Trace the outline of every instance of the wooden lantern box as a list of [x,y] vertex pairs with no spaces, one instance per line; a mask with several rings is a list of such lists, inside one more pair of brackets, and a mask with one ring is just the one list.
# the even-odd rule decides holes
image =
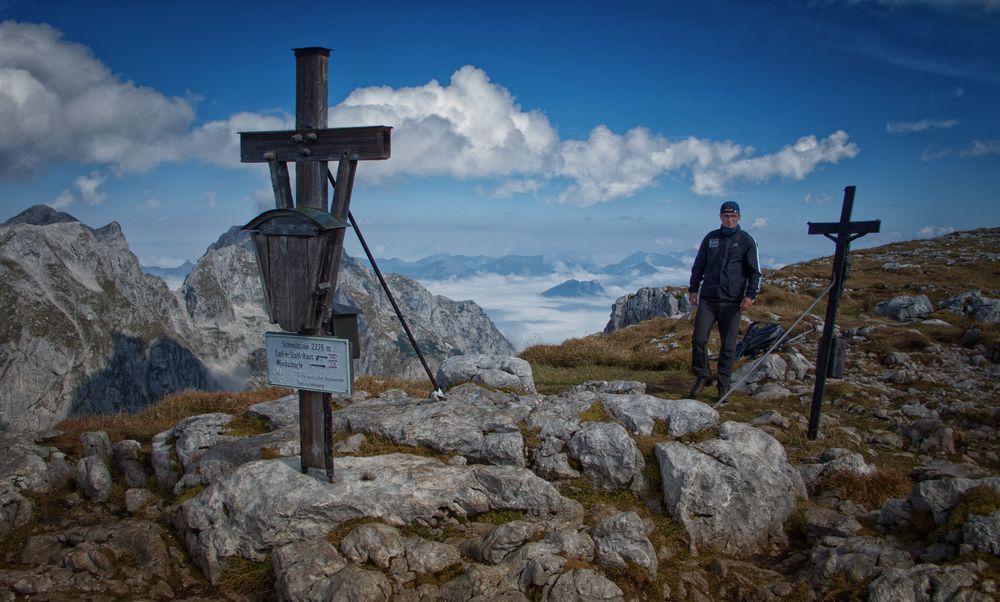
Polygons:
[[319,327],[325,316],[319,316],[325,295],[334,295],[330,281],[333,267],[334,235],[336,231],[349,227],[347,223],[336,219],[325,211],[315,208],[291,208],[266,211],[241,228],[250,231],[264,291],[265,302],[270,320],[289,332],[298,332]]

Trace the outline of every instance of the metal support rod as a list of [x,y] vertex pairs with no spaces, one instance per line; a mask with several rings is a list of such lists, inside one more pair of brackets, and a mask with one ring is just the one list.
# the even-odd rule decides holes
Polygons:
[[831,355],[837,311],[846,276],[847,258],[851,238],[850,221],[856,190],[856,186],[847,186],[845,191],[838,231],[831,280],[832,287],[829,294],[823,332],[817,351],[816,375],[808,428],[808,439],[813,440],[818,438],[821,415],[823,394]]
[[[398,318],[418,357],[436,393],[440,393],[440,389],[416,341],[385,279],[377,265],[376,261],[367,244],[353,215],[348,212],[348,218],[369,261]],[[336,182],[328,169],[327,176],[332,185],[336,188]]]
[[334,480],[334,465],[333,442],[333,422],[331,402],[331,396],[325,393],[323,408],[324,430],[324,451],[325,469],[328,482],[332,483]]

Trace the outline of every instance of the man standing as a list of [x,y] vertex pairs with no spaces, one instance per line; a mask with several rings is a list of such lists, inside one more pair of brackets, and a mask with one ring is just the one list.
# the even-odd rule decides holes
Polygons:
[[721,227],[707,234],[701,243],[692,270],[689,286],[689,299],[692,306],[697,308],[692,339],[692,372],[697,376],[689,395],[695,399],[712,381],[706,345],[714,323],[718,322],[721,345],[718,360],[718,401],[729,391],[741,316],[741,312],[750,308],[759,293],[761,276],[756,243],[750,234],[740,229],[740,207],[735,201],[725,201],[720,208]]

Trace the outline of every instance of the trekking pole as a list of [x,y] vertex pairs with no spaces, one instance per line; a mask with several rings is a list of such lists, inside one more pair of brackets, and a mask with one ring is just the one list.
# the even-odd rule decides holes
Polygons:
[[791,333],[807,314],[811,311],[824,295],[828,293],[834,285],[834,281],[831,282],[816,298],[810,305],[796,320],[771,346],[751,367],[737,382],[731,385],[729,389],[712,407],[715,409],[726,401],[730,394],[747,378],[751,375],[767,356],[771,354],[776,347],[782,343],[786,332]]
[[[444,395],[437,383],[401,311],[367,244],[352,213],[348,212],[348,218],[378,279],[418,357],[434,389],[430,396],[435,399],[444,399]],[[327,176],[332,185],[336,188],[336,181],[328,168]]]

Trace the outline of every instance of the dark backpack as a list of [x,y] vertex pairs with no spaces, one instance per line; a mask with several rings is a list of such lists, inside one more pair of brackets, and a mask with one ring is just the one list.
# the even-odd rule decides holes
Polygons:
[[784,336],[784,331],[778,323],[752,322],[749,326],[746,333],[741,341],[736,345],[735,354],[736,359],[746,356],[752,356],[767,351],[773,344]]

